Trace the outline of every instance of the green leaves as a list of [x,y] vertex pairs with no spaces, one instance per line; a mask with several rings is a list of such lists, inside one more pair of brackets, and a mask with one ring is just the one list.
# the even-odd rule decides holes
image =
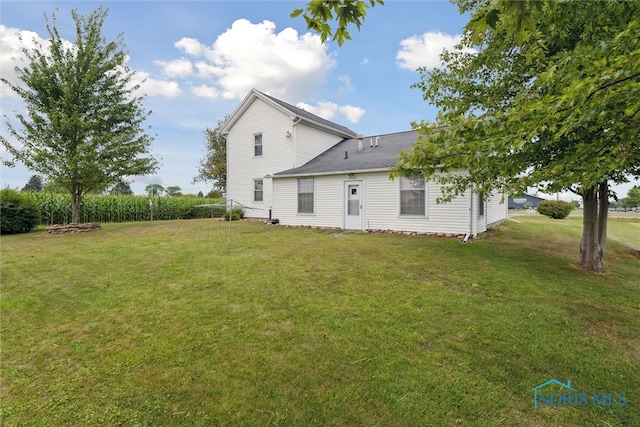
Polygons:
[[[320,34],[323,43],[330,39],[337,42],[340,47],[347,40],[351,40],[351,36],[348,30],[349,25],[353,24],[359,30],[366,16],[368,7],[373,7],[377,4],[384,5],[384,0],[337,0],[333,1],[315,0],[310,0],[305,9],[296,9],[289,15],[293,18],[304,17],[308,30],[312,30]],[[331,22],[335,22],[335,28],[331,27]]]
[[206,155],[200,162],[198,169],[198,175],[193,179],[193,183],[201,181],[204,182],[213,182],[218,189],[222,191],[226,191],[227,174],[226,144],[227,140],[225,135],[221,133],[221,131],[229,117],[228,116],[218,122],[216,129],[207,128],[204,130]]
[[0,80],[23,98],[29,115],[15,115],[20,127],[16,127],[6,118],[9,134],[18,142],[14,145],[1,136],[0,141],[11,154],[29,168],[46,176],[60,187],[80,198],[87,192],[102,190],[120,181],[123,176],[149,174],[157,169],[157,161],[148,154],[153,137],[146,134],[143,124],[149,113],[144,110],[142,99],[134,93],[135,87],[132,82],[134,73],[125,66],[126,55],[122,35],[107,43],[101,32],[108,11],[100,7],[87,17],[81,16],[74,10],[72,14],[76,28],[76,40],[70,48],[57,32],[55,14],[47,21],[50,43],[48,47],[38,46],[33,50],[22,47],[29,64],[23,67],[16,67],[17,74],[24,86],[19,86],[4,79]]
[[[463,46],[477,49],[477,53],[451,53],[442,55],[446,68],[421,72],[422,81],[413,86],[422,90],[426,100],[440,109],[436,123],[420,125],[418,129],[422,135],[414,151],[403,154],[393,175],[411,175],[418,170],[449,186],[444,190],[447,196],[459,194],[467,188],[516,192],[533,185],[557,192],[581,186],[592,186],[607,180],[624,181],[627,174],[638,176],[640,167],[640,38],[640,5],[636,2],[519,2],[480,2],[479,8],[471,10],[472,17]],[[461,169],[468,169],[470,176],[439,176]],[[447,132],[433,131],[439,126],[446,126]],[[462,9],[471,4],[460,1]]]

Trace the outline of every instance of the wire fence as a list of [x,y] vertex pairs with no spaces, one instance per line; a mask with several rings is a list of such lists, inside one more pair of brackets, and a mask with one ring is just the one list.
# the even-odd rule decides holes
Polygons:
[[[218,217],[223,217],[226,211],[226,204],[224,200],[193,197],[157,197],[126,195],[86,195],[82,199],[79,209],[78,223],[100,222],[98,223],[148,221]],[[41,225],[67,224],[71,223],[72,199],[70,195],[49,193],[34,192],[29,194],[40,205],[41,217]]]

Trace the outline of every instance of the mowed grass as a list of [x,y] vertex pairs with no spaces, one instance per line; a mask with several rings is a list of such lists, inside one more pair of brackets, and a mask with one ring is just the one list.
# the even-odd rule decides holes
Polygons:
[[[445,238],[336,232],[268,226],[253,222],[232,223],[231,246],[227,248],[228,223],[214,220],[167,221],[148,223],[104,224],[101,231],[66,235],[47,235],[42,231],[1,238],[1,395],[2,423],[6,426],[178,425],[389,426],[533,426],[640,425],[640,260],[617,240],[609,243],[606,256],[607,274],[590,274],[574,267],[580,235],[579,222],[525,216],[467,244]],[[570,384],[581,393],[626,393],[627,405],[547,406],[534,409],[532,388],[552,378]],[[551,385],[546,392],[567,392]]]

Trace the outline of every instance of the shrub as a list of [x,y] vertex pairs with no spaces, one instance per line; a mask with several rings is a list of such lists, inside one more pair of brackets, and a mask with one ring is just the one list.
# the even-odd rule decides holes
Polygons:
[[242,208],[234,208],[231,210],[227,210],[224,215],[224,219],[228,221],[231,216],[231,221],[235,220],[239,220],[243,218],[244,216],[244,212]]
[[538,212],[543,215],[556,219],[562,219],[566,218],[574,207],[572,203],[564,201],[556,200],[546,200],[539,203],[538,208]]
[[13,190],[7,189],[0,190],[0,234],[10,234],[25,233],[30,231],[38,225],[40,220],[40,208],[37,202],[26,194],[21,194]]

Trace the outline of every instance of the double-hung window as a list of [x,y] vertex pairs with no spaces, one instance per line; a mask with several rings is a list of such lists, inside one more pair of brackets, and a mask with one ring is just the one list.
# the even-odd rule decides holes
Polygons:
[[314,178],[301,178],[297,180],[298,204],[298,213],[314,213]]
[[479,195],[478,193],[478,216],[481,217],[485,215],[485,203],[484,194],[480,193]]
[[255,134],[254,137],[254,157],[258,157],[263,155],[263,151],[262,134]]
[[256,179],[252,182],[254,183],[253,196],[253,201],[256,202],[263,202],[263,179]]
[[409,178],[401,177],[400,180],[400,215],[406,215],[425,216],[426,208],[426,189],[424,177],[421,175],[415,175]]

